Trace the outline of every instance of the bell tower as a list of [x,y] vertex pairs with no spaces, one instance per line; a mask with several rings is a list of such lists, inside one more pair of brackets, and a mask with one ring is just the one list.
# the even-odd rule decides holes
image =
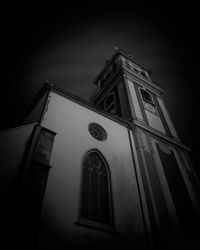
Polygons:
[[132,144],[134,160],[138,175],[138,184],[141,194],[141,198],[143,205],[145,221],[148,233],[153,240],[158,249],[169,249],[172,245],[177,244],[177,248],[182,244],[184,250],[186,245],[189,249],[192,241],[198,239],[198,231],[200,215],[200,211],[199,190],[200,184],[197,176],[190,161],[189,154],[190,148],[182,143],[172,122],[163,100],[163,90],[161,85],[151,79],[151,70],[131,56],[115,47],[115,52],[105,65],[94,81],[98,88],[91,98],[92,103],[99,108],[123,120],[130,125],[131,134],[130,139],[130,143]]
[[107,60],[105,65],[94,81],[94,84],[97,85],[97,90],[91,98],[94,105],[110,113],[115,116],[118,116],[126,120],[134,120],[156,131],[174,138],[178,139],[178,136],[167,111],[162,98],[163,90],[161,86],[150,78],[151,70],[147,67],[139,62],[130,55],[128,55],[115,47],[115,52],[110,60]]

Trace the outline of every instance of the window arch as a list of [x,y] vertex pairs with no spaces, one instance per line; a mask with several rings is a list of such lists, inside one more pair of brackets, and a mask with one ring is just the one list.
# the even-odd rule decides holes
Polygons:
[[110,176],[108,166],[105,160],[100,153],[96,150],[92,150],[87,153],[84,158],[82,165],[82,174],[81,197],[80,218],[104,224],[111,226],[112,224],[112,210],[111,195]]

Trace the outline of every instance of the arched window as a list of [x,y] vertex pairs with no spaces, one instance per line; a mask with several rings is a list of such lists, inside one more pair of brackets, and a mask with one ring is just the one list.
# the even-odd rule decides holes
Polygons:
[[82,169],[82,175],[81,198],[81,208],[80,215],[81,219],[84,219],[101,223],[112,226],[112,217],[111,200],[111,196],[110,177],[108,167],[104,159],[101,155],[97,150],[93,150],[88,152],[84,158]]

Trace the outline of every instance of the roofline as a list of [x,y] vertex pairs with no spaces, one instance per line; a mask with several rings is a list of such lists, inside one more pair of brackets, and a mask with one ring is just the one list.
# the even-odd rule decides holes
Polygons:
[[58,87],[55,83],[48,81],[46,81],[37,93],[32,100],[28,105],[25,110],[22,114],[20,118],[16,123],[16,125],[15,127],[19,126],[23,126],[25,124],[21,125],[26,116],[30,113],[32,109],[38,101],[43,95],[47,94],[47,95],[52,91],[61,95],[83,106],[100,114],[126,127],[128,127],[128,121],[127,121],[119,117],[117,117],[113,115],[98,108],[91,103],[73,94],[62,88]]
[[29,123],[21,125],[15,126],[0,130],[0,134],[3,133],[15,130],[20,129],[26,127],[38,125],[38,122],[33,122]]
[[56,93],[58,93],[71,100],[93,111],[98,113],[103,116],[116,122],[132,130],[133,130],[133,126],[137,126],[142,128],[149,132],[150,133],[155,136],[160,136],[158,137],[163,139],[162,140],[177,146],[186,150],[189,151],[191,150],[189,146],[186,145],[179,141],[169,137],[166,135],[162,134],[158,131],[145,125],[135,120],[133,125],[131,122],[132,121],[126,120],[117,116],[113,116],[113,115],[107,112],[106,112],[99,108],[93,105],[87,101],[57,86],[56,84],[52,83],[48,83],[46,82],[45,84],[49,91],[53,91]]
[[41,88],[47,88],[49,92],[50,91],[53,91],[62,95],[70,100],[71,100],[79,104],[80,104],[85,107],[102,115],[126,127],[130,126],[128,121],[121,118],[117,116],[115,116],[95,106],[91,103],[69,92],[64,89],[63,89],[59,87],[56,84],[52,83],[46,82],[44,86]]
[[[160,135],[160,133],[151,128],[148,127],[143,124],[142,124],[135,120],[133,125],[130,120],[126,120],[117,116],[115,116],[107,112],[106,112],[99,108],[93,105],[87,101],[59,87],[54,83],[47,81],[46,81],[31,102],[28,107],[24,114],[25,114],[23,118],[30,112],[32,107],[34,107],[34,104],[37,103],[38,99],[42,97],[45,93],[49,94],[51,90],[52,91],[61,95],[67,98],[68,99],[73,101],[101,115],[118,123],[119,124],[132,130],[134,125],[142,128],[146,130],[156,136],[157,135],[161,136]],[[161,135],[162,139],[182,148],[186,150],[190,151],[190,147],[189,147],[184,144],[165,135]],[[4,130],[0,132],[3,132],[7,130],[11,130],[15,128],[31,125],[38,124],[39,120],[38,122],[34,122],[26,124],[20,125],[20,124],[11,128]]]
[[30,112],[35,105],[47,91],[48,90],[50,89],[49,84],[50,86],[50,82],[48,81],[46,81],[36,94],[28,104],[22,112],[17,119],[15,123],[17,125],[23,123],[23,121],[25,118]]

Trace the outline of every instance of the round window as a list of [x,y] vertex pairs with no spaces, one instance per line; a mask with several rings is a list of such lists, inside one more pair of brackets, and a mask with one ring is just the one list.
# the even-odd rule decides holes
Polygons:
[[98,124],[96,123],[91,123],[88,125],[88,129],[91,135],[96,139],[100,141],[103,141],[107,139],[107,134],[104,128]]

